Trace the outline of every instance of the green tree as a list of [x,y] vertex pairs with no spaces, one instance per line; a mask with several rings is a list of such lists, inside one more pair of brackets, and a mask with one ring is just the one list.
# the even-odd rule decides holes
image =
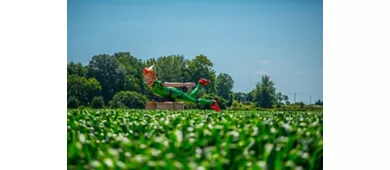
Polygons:
[[285,104],[288,105],[290,104],[289,99],[290,98],[286,95],[284,95],[282,96],[283,100],[284,102],[285,100]]
[[105,100],[105,102],[110,101],[115,93],[116,93],[124,89],[126,74],[126,69],[120,65],[120,63],[116,57],[105,54],[100,54],[102,55],[97,55],[93,57],[89,64],[88,75],[90,77],[95,77],[100,83],[102,87],[102,96]]
[[261,83],[258,83],[256,84],[255,101],[257,105],[263,108],[271,108],[276,102],[277,101],[276,96],[276,88],[274,87],[274,83],[271,81],[269,76],[266,75],[262,77],[262,79]]
[[89,104],[93,98],[94,97],[100,95],[100,93],[102,89],[99,82],[94,78],[89,78],[83,77],[76,75],[69,75],[68,73],[67,78],[67,96],[69,101],[71,96],[75,98],[80,102],[78,103],[85,106]]
[[85,65],[84,67],[81,63],[74,63],[72,60],[69,64],[68,62],[67,69],[67,74],[72,75],[77,75],[82,77],[86,77],[87,75],[88,69]]
[[227,103],[226,102],[226,107],[230,107],[232,104],[234,100],[234,98],[233,100],[234,96],[232,92],[230,95],[229,93],[229,99]]
[[217,82],[217,94],[227,100],[228,98],[229,100],[229,96],[232,92],[232,89],[234,85],[234,82],[230,75],[229,75],[225,73],[220,73],[217,78],[216,80]]
[[280,103],[282,102],[283,98],[282,97],[282,93],[281,92],[277,92],[275,98],[276,101],[275,102],[279,104]]
[[256,91],[257,93],[256,89],[257,90],[256,88],[247,93],[247,100],[245,101],[249,101],[254,102],[256,97]]
[[248,100],[247,97],[248,99],[248,94],[247,93],[239,92],[234,92],[234,100],[238,100],[236,101],[240,103]]
[[140,82],[141,82],[143,78],[142,75],[143,63],[141,59],[138,59],[130,54],[129,52],[121,52],[119,53],[114,53],[114,57],[119,61],[120,67],[124,68],[126,70],[124,79],[124,83],[121,89],[119,90],[127,90],[139,92],[142,90]]
[[323,100],[322,102],[319,98],[315,103],[315,105],[321,105],[322,107],[323,103]]
[[190,73],[190,81],[193,82],[197,82],[200,78],[204,78],[209,80],[212,82],[204,88],[207,93],[216,93],[216,74],[214,70],[212,69],[213,65],[213,64],[207,57],[203,55],[198,55],[200,56],[197,56],[193,59],[188,62],[188,69]]
[[189,69],[188,66],[190,60],[184,58],[184,56],[173,56],[175,57],[174,60],[177,61],[178,65],[180,65],[181,70],[180,73],[179,81],[182,82],[189,82],[191,77],[190,76],[191,74]]
[[158,78],[165,81],[174,82],[184,82],[189,81],[190,77],[189,75],[189,71],[187,67],[189,60],[187,60],[181,55],[173,55],[169,56],[163,56],[158,58],[156,62],[156,66],[157,70]]
[[160,57],[157,59],[156,68],[158,74],[158,78],[164,81],[171,82],[175,82],[179,81],[180,71],[181,71],[179,65],[176,63],[174,61],[172,56],[162,56],[164,57]]

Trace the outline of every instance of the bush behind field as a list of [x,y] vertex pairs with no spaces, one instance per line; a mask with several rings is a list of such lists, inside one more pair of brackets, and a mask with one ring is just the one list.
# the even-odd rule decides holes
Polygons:
[[303,105],[299,104],[281,105],[275,105],[271,108],[265,108],[257,107],[254,102],[241,102],[241,103],[234,100],[231,106],[231,107],[226,108],[229,110],[249,110],[268,111],[323,111],[323,107],[319,105]]

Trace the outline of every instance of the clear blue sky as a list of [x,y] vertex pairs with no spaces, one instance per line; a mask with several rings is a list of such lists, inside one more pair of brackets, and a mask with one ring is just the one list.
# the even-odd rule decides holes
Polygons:
[[270,0],[224,1],[220,0],[208,1],[171,0],[157,1],[146,0],[110,1],[68,0],[68,35],[67,49],[68,62],[73,61],[87,64],[93,55],[105,53],[110,54],[117,52],[129,52],[134,56],[145,60],[149,58],[176,54],[183,55],[190,60],[200,54],[206,55],[213,63],[217,73],[228,73],[235,81],[233,91],[240,92],[248,92],[254,88],[256,83],[260,81],[262,74],[267,74],[275,84],[277,89],[290,97],[292,102],[296,91],[296,101],[308,102],[311,95],[312,102],[323,97],[323,10],[322,1],[316,0]]

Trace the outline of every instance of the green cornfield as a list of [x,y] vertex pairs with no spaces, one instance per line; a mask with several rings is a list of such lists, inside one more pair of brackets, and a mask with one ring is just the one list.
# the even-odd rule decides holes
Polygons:
[[323,163],[323,111],[234,111],[224,110],[218,113],[208,110],[191,110],[173,111],[151,110],[113,109],[75,109],[67,111],[67,161],[68,169],[221,169],[265,169],[269,170],[294,169],[322,169]]

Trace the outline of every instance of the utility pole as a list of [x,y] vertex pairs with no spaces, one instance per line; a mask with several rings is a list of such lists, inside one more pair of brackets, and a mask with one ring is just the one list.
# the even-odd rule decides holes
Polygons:
[[296,102],[296,93],[294,91],[294,105]]
[[311,95],[310,97],[310,106],[311,104]]

